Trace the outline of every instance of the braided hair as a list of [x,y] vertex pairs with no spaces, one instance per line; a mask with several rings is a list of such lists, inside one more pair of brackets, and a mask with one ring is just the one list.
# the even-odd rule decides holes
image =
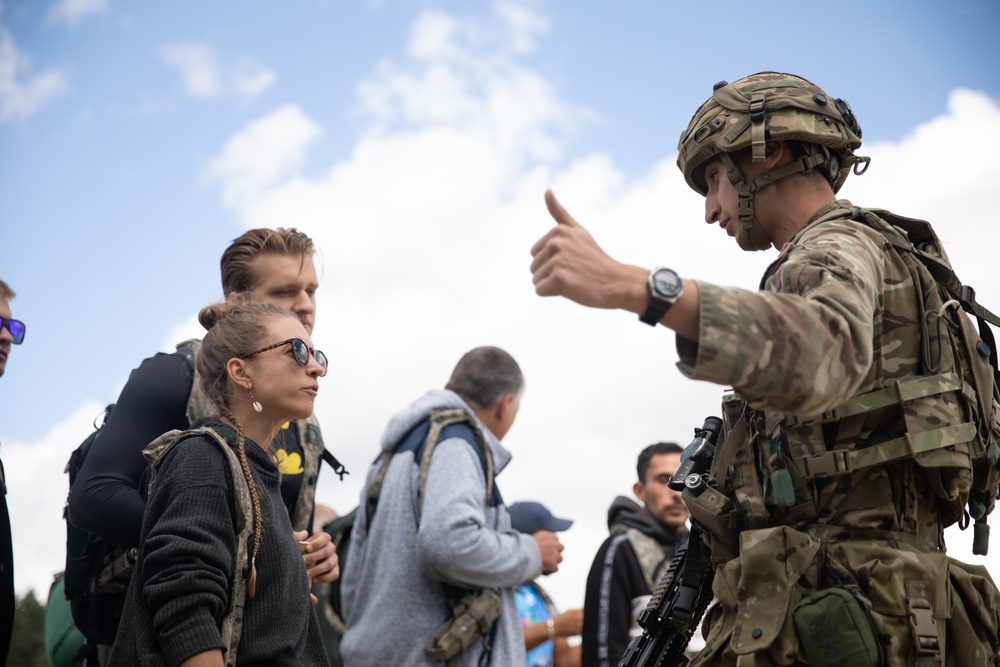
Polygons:
[[201,379],[203,391],[219,410],[220,414],[234,425],[237,435],[237,452],[250,493],[254,516],[254,526],[249,560],[250,570],[247,588],[250,599],[254,597],[256,586],[255,558],[258,552],[263,525],[259,494],[250,469],[246,452],[246,442],[243,426],[231,410],[227,367],[228,361],[260,346],[268,334],[267,321],[276,317],[295,317],[292,313],[276,305],[256,302],[243,301],[238,303],[223,303],[207,306],[199,313],[199,321],[208,330],[196,359],[196,367]]

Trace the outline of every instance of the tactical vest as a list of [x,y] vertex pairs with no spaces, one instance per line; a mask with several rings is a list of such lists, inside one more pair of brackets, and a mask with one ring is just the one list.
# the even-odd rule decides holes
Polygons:
[[143,453],[150,466],[150,478],[146,495],[151,498],[162,460],[179,442],[192,437],[206,436],[222,450],[230,467],[233,484],[234,500],[232,509],[237,531],[237,552],[230,593],[230,605],[221,627],[221,638],[226,647],[225,658],[227,667],[235,667],[238,647],[242,632],[244,607],[246,603],[249,562],[249,540],[254,528],[254,514],[250,492],[239,458],[227,441],[209,426],[188,430],[173,430],[165,433],[144,448]]
[[[293,422],[303,454],[303,469],[301,485],[295,507],[290,517],[293,526],[296,531],[311,530],[309,523],[312,514],[320,461],[324,454],[325,448],[318,422],[314,414],[307,418]],[[193,374],[192,390],[187,404],[186,415],[189,424],[193,424],[199,419],[219,416],[219,412],[203,390],[195,359],[201,344],[200,339],[192,339],[177,344],[177,353],[183,355],[191,367]]]
[[[963,529],[975,520],[973,553],[985,555],[988,544],[987,514],[993,509],[1000,482],[1000,401],[995,343],[987,322],[1000,326],[1000,318],[976,303],[974,290],[958,281],[930,224],[878,210],[851,207],[852,221],[879,232],[868,237],[882,246],[883,284],[878,286],[881,316],[875,324],[872,365],[855,394],[830,412],[808,418],[750,409],[738,395],[729,395],[723,405],[725,431],[706,484],[683,491],[692,519],[709,532],[718,611],[709,620],[708,646],[692,665],[713,664],[711,654],[721,646],[737,657],[771,651],[771,656],[799,654],[801,637],[787,619],[803,594],[851,583],[863,583],[872,596],[871,618],[883,649],[920,667],[953,664],[981,664],[1000,649],[998,592],[985,568],[950,560],[943,551],[943,529],[957,521]],[[978,333],[966,313],[978,319]],[[809,226],[799,234],[808,239]]]
[[[885,210],[852,208],[853,220],[878,231],[883,239],[882,329],[875,331],[874,360],[856,395],[829,412],[810,418],[752,410],[735,394],[724,405],[726,435],[711,468],[716,488],[725,492],[699,496],[691,510],[693,518],[706,521],[718,544],[713,542],[713,561],[719,564],[735,556],[738,531],[778,525],[799,526],[829,524],[849,528],[880,504],[894,503],[896,507],[880,509],[897,516],[898,530],[932,547],[940,547],[944,528],[958,521],[962,529],[975,520],[974,554],[986,554],[988,540],[987,514],[993,509],[1000,481],[1000,404],[995,343],[987,322],[1000,326],[1000,319],[975,302],[975,291],[958,281],[933,230],[927,222],[895,216]],[[979,332],[962,310],[978,319]],[[869,506],[859,492],[872,498]]]

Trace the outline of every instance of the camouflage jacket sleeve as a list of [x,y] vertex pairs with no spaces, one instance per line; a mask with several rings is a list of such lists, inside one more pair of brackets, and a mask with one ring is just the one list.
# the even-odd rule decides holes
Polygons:
[[822,208],[785,247],[773,266],[762,293],[699,282],[700,300],[700,342],[696,345],[678,337],[679,369],[689,377],[734,387],[754,408],[810,416],[834,408],[855,393],[872,363],[875,323],[881,316],[881,295],[884,273],[880,234],[850,220],[849,202],[840,201]]

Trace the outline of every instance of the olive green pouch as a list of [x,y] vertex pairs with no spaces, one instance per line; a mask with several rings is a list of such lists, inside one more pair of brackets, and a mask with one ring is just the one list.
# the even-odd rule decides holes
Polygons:
[[491,625],[498,618],[500,611],[500,598],[496,591],[489,589],[470,592],[455,603],[451,615],[433,634],[426,647],[427,654],[434,660],[449,660],[465,650],[478,638],[487,641]]
[[854,585],[824,589],[801,600],[792,611],[798,637],[811,667],[879,667],[882,663],[881,648],[867,610],[871,604]]

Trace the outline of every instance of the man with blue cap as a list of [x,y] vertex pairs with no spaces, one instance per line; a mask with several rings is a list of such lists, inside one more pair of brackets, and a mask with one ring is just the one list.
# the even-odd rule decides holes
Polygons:
[[[536,579],[520,584],[516,594],[516,600],[527,653],[527,667],[579,667],[581,663],[581,649],[579,643],[571,647],[566,638],[580,635],[582,629],[583,609],[573,609],[559,613],[549,595]],[[529,534],[542,530],[557,533],[572,527],[573,520],[557,518],[542,504],[534,501],[524,501],[511,504],[508,509],[512,527],[519,532]]]

